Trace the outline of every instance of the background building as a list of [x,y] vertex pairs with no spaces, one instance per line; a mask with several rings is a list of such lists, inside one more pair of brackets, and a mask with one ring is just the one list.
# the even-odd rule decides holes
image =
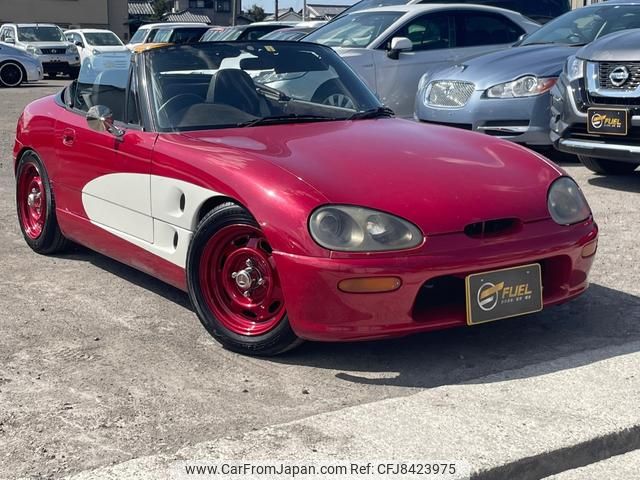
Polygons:
[[106,28],[113,31],[124,40],[129,39],[128,14],[128,0],[0,0],[0,23],[16,22],[43,23],[54,23],[64,28],[72,27],[95,28]]
[[199,19],[195,21],[205,21],[205,17],[209,19],[209,23],[216,25],[231,25],[233,16],[233,1],[237,2],[235,11],[236,15],[240,15],[242,10],[241,7],[241,0],[174,0],[174,13],[171,15],[178,15],[174,21],[194,21],[187,18]]
[[342,5],[320,4],[306,4],[306,11],[305,20],[330,20],[341,13],[351,5]]

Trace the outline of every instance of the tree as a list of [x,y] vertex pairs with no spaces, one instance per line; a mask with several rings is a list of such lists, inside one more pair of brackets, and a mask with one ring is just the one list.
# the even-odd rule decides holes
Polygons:
[[263,8],[258,5],[254,4],[248,9],[247,13],[254,21],[259,22],[265,19],[266,18],[266,14]]
[[165,14],[171,12],[171,4],[174,3],[169,0],[152,0],[152,6],[155,13],[153,17],[154,20],[162,20]]

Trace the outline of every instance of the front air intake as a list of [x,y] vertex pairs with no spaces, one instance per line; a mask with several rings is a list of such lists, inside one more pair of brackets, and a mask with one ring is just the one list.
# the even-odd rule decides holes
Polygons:
[[516,232],[521,228],[521,224],[520,220],[513,218],[509,218],[505,219],[499,219],[472,223],[465,227],[464,232],[466,235],[472,238],[487,238],[510,234]]

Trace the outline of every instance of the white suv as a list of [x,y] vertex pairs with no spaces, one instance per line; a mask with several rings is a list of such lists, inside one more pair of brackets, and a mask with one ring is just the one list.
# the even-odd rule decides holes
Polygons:
[[41,60],[44,72],[51,79],[62,73],[76,79],[80,68],[80,58],[76,46],[67,41],[61,28],[53,24],[21,24],[5,24],[0,27],[0,42],[13,45],[36,56]]

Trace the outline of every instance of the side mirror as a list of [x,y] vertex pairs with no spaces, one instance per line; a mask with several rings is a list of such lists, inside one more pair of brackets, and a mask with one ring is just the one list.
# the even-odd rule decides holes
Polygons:
[[413,45],[410,39],[405,37],[394,37],[391,41],[391,46],[387,53],[388,57],[395,60],[399,59],[400,52],[407,51],[412,51]]
[[73,42],[77,47],[84,48],[84,46],[83,42],[79,40],[76,40]]
[[119,138],[123,136],[125,131],[115,126],[112,113],[108,107],[101,105],[96,105],[89,109],[86,116],[88,126],[93,130],[99,132],[107,132]]
[[11,44],[15,44],[15,39],[13,37],[9,36],[5,38],[5,43]]

